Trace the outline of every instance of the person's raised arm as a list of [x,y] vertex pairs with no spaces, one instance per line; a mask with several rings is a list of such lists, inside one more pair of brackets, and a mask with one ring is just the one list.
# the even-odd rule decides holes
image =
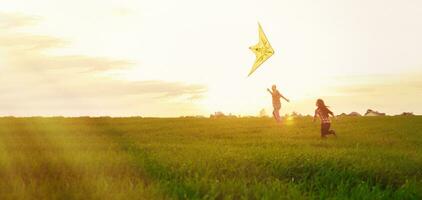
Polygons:
[[290,100],[285,97],[280,93],[280,96],[285,100],[288,102],[290,102]]
[[334,113],[330,110],[328,110],[328,114],[329,114],[333,117],[335,117]]
[[267,88],[267,90],[272,96],[273,94],[269,88]]
[[316,110],[313,118],[313,122],[315,122],[316,119],[318,114],[317,115],[317,111]]

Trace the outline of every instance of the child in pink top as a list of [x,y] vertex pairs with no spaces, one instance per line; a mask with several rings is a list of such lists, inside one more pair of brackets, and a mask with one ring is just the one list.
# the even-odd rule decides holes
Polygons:
[[324,138],[331,134],[336,136],[336,134],[334,130],[330,130],[331,122],[329,115],[332,115],[334,118],[334,115],[332,111],[327,108],[329,107],[327,107],[322,99],[318,99],[316,103],[317,108],[315,111],[314,117],[313,121],[315,121],[317,117],[319,117],[321,122],[321,137]]

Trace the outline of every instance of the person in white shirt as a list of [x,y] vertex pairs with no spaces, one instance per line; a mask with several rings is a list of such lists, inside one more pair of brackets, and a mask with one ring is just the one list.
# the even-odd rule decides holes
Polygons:
[[277,122],[281,122],[280,111],[281,107],[281,103],[280,98],[282,98],[288,102],[289,102],[289,99],[288,99],[281,94],[277,89],[276,85],[272,85],[272,90],[271,90],[267,88],[267,90],[272,96],[272,102],[274,110],[273,111],[273,116]]

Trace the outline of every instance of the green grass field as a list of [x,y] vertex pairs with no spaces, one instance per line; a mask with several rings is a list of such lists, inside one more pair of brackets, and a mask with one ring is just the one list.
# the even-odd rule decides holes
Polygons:
[[268,118],[216,119],[159,119],[137,118],[0,118],[0,199],[372,199],[422,199],[422,117],[359,117],[355,118],[339,118],[333,121],[333,128],[339,133],[337,138],[331,137],[326,140],[319,139],[319,123],[312,123],[311,118],[302,118],[288,121],[282,126],[275,124],[273,120]]

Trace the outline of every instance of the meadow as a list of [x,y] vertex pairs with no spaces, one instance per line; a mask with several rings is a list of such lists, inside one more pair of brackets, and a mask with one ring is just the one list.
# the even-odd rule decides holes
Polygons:
[[281,126],[269,118],[200,119],[180,118],[167,119],[145,118],[60,118],[0,118],[0,199],[372,199],[422,199],[422,116],[408,117],[346,117],[334,119],[333,126],[339,136],[324,140],[319,137],[319,122],[312,123],[312,118],[305,117],[288,120]]

